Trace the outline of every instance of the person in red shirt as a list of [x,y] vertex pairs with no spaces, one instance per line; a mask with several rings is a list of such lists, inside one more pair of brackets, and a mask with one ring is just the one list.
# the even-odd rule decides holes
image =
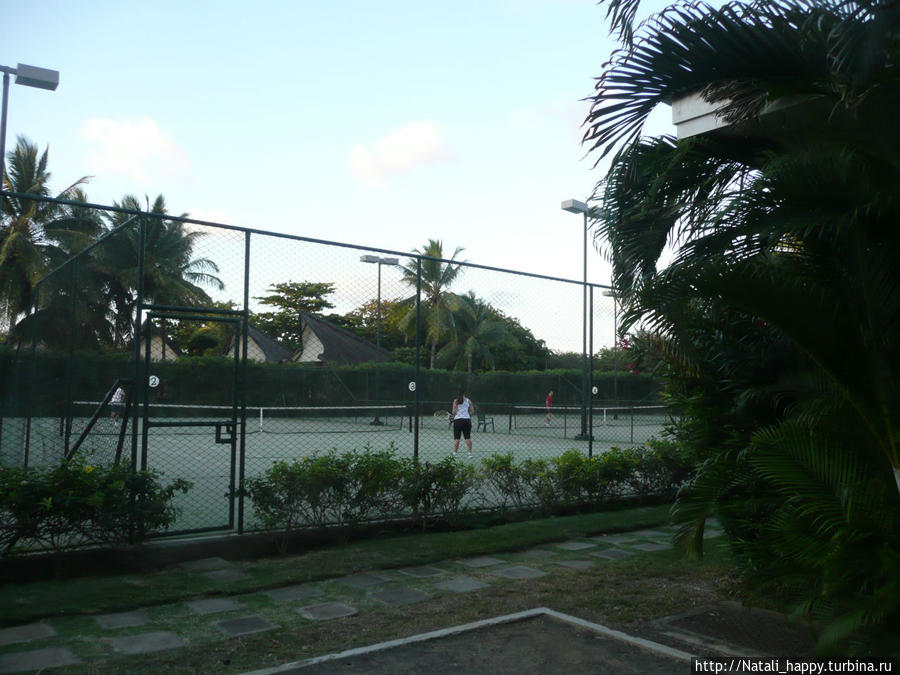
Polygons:
[[545,400],[546,412],[545,426],[549,426],[551,422],[552,414],[553,396],[553,392],[552,390],[548,392]]

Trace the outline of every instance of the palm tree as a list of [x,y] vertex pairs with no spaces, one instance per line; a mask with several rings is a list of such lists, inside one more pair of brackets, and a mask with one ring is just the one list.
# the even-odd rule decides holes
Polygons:
[[437,358],[438,362],[450,362],[453,369],[460,370],[464,369],[471,375],[476,358],[479,365],[484,365],[491,369],[495,367],[493,350],[518,347],[518,343],[503,322],[499,320],[496,310],[486,302],[476,297],[472,290],[466,294],[458,297],[458,307],[454,314],[455,333],[449,343],[438,351]]
[[[164,217],[168,214],[163,196],[159,194],[145,213],[145,228],[143,292],[145,300],[159,304],[189,306],[212,303],[211,299],[202,286],[223,290],[224,284],[216,275],[219,271],[217,264],[209,258],[193,258],[193,251],[197,241],[203,236],[203,232],[187,229],[182,222]],[[104,271],[108,304],[114,308],[114,319],[117,341],[129,334],[138,290],[140,251],[140,226],[136,223],[109,238],[98,250],[99,264]],[[140,201],[136,196],[128,195],[113,205],[127,212],[111,212],[106,221],[107,233],[126,223],[134,213],[142,211]]]
[[[61,262],[63,258],[87,244],[96,232],[96,221],[75,210],[47,201],[41,201],[24,197],[5,196],[2,201],[2,211],[0,221],[0,295],[4,300],[5,317],[11,327],[17,318],[33,305],[33,284],[48,270],[48,264]],[[40,198],[50,196],[48,162],[48,149],[39,154],[37,146],[20,136],[14,149],[9,153],[4,186],[5,190]],[[87,181],[87,177],[83,177],[58,194],[57,199],[85,199],[77,187]]]
[[[457,247],[448,261],[444,261],[442,241],[430,239],[422,249],[414,249],[413,253],[421,257],[421,281],[422,291],[421,306],[424,313],[424,327],[426,339],[430,341],[430,369],[434,369],[438,345],[441,340],[455,332],[455,325],[453,313],[458,307],[458,297],[448,290],[450,286],[462,272],[462,267],[456,257],[465,249]],[[414,295],[398,303],[406,310],[399,327],[403,330],[422,330],[422,326],[415,326],[415,306],[416,296]],[[402,270],[404,280],[413,287],[417,287],[418,275],[416,261],[406,263]]]
[[[895,224],[900,220],[900,134],[897,130],[900,18],[895,6],[884,2],[789,2],[729,3],[718,9],[684,2],[669,8],[633,33],[627,25],[637,5],[633,0],[611,0],[608,5],[627,42],[598,80],[585,139],[599,155],[613,155],[612,167],[594,194],[602,204],[596,234],[605,241],[614,263],[614,284],[625,306],[623,330],[639,321],[659,338],[671,374],[669,392],[688,414],[675,431],[703,460],[697,480],[678,500],[683,542],[698,548],[706,515],[714,513],[723,520],[751,581],[763,588],[774,586],[822,629],[822,644],[844,644],[863,634],[872,650],[900,616],[900,594],[892,561],[900,557],[897,531],[900,484],[900,278],[900,232]],[[641,137],[642,125],[656,105],[694,92],[722,105],[735,133],[705,135],[683,140]],[[788,133],[765,133],[764,105],[793,104]],[[668,243],[677,247],[672,262],[656,268]]]

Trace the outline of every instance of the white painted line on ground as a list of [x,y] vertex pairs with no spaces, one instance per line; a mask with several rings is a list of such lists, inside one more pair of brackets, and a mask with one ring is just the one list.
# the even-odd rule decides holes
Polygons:
[[270,668],[246,672],[242,675],[273,675],[334,660],[367,654],[392,648],[450,636],[491,626],[514,622],[541,616],[548,616],[561,621],[572,624],[614,639],[619,640],[661,655],[689,663],[693,657],[688,653],[591,622],[543,607],[533,609],[442,629],[408,637],[384,642],[364,647],[356,648],[290,663]]

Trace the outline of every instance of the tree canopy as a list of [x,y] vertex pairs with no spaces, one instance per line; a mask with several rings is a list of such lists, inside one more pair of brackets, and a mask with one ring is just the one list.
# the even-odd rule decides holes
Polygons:
[[[900,588],[896,583],[896,561],[900,559],[900,380],[900,292],[898,187],[900,183],[898,68],[900,15],[895,4],[883,2],[730,2],[718,8],[681,1],[632,30],[636,1],[607,0],[607,8],[625,42],[598,77],[584,140],[598,157],[613,156],[611,168],[595,189],[596,233],[614,263],[614,287],[624,306],[623,327],[642,326],[663,363],[670,400],[684,414],[672,432],[703,461],[697,479],[680,495],[675,515],[684,525],[679,538],[687,549],[699,550],[706,516],[720,517],[751,584],[789,602],[819,630],[821,648],[889,653],[900,617]],[[694,93],[721,106],[729,129],[684,139],[642,136],[644,122],[655,107]],[[776,104],[783,106],[780,118],[765,116]],[[676,253],[664,263],[667,245]]]

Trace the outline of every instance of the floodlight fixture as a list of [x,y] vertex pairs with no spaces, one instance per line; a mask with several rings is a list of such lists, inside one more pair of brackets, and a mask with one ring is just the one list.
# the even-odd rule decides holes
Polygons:
[[16,78],[15,83],[21,85],[53,91],[58,87],[59,81],[59,72],[54,70],[37,67],[19,63],[15,71]]
[[572,213],[577,213],[586,214],[588,211],[588,205],[581,201],[573,199],[563,200],[561,204],[562,210]]
[[364,255],[359,258],[361,262],[383,265],[399,265],[399,259],[394,257],[381,257],[373,255]]

